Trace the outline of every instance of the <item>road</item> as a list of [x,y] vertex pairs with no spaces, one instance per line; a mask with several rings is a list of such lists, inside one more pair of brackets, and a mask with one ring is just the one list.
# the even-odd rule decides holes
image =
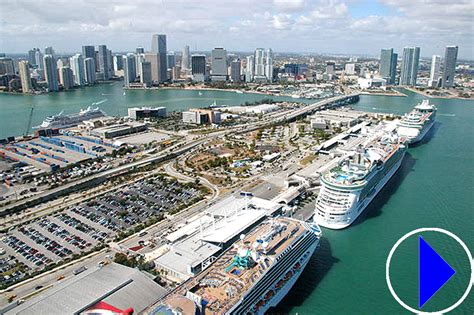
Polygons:
[[[65,191],[86,182],[101,178],[105,178],[124,173],[135,168],[155,162],[161,162],[178,156],[204,143],[217,137],[222,137],[229,133],[246,133],[263,127],[271,123],[289,121],[303,114],[324,108],[329,104],[348,96],[340,96],[324,100],[314,104],[306,106],[290,113],[286,112],[278,113],[260,121],[246,126],[238,126],[189,140],[184,143],[178,144],[154,155],[135,162],[120,166],[62,186],[36,196],[33,198],[44,198],[49,195]],[[20,299],[34,293],[37,286],[53,286],[63,280],[57,281],[58,277],[73,277],[73,271],[82,266],[96,269],[99,262],[105,260],[107,256],[112,254],[103,250],[88,257],[38,276],[33,280],[18,284],[13,289],[0,295],[0,306],[6,305],[8,296],[16,295]],[[213,190],[213,195],[210,200],[204,200],[144,230],[148,233],[142,237],[138,236],[142,231],[120,242],[119,245],[124,248],[129,248],[138,245],[140,240],[159,239],[171,227],[184,222],[189,218],[201,212],[215,202],[217,198],[224,198],[232,192],[221,195],[219,188],[208,181],[204,178],[200,178],[202,183]],[[166,172],[182,180],[192,180],[196,179],[180,173],[174,169],[172,163],[167,163],[164,167]],[[241,184],[239,189],[244,189],[244,185],[254,184],[257,178],[252,178],[245,181],[245,184]],[[25,199],[14,205],[27,205],[31,200]],[[14,206],[8,206],[0,209],[0,213],[8,211]],[[77,198],[70,203],[78,202]]]

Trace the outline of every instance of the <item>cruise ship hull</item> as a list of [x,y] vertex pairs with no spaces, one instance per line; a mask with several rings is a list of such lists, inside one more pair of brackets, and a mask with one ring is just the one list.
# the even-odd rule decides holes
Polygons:
[[331,229],[343,229],[351,225],[364,211],[370,203],[396,172],[399,168],[403,160],[406,150],[404,150],[402,155],[396,163],[392,167],[389,172],[385,175],[375,187],[373,193],[369,195],[360,202],[354,202],[350,209],[348,209],[345,215],[342,219],[337,222],[331,222],[331,219],[329,218],[330,214],[327,212],[325,217],[318,215],[317,210],[313,219],[316,224],[323,227]]
[[423,140],[426,135],[431,129],[434,124],[434,121],[430,121],[419,133],[418,136],[417,136],[413,138],[408,138],[408,143],[409,145],[413,145],[418,143],[422,140]]
[[[307,257],[301,262],[301,266],[283,287],[279,289],[275,295],[269,300],[265,306],[259,309],[256,314],[262,315],[266,313],[269,309],[278,305],[281,301],[288,293],[299,278],[303,272],[305,268],[315,251],[319,245],[319,242],[317,242],[307,251],[308,253]],[[290,268],[288,271],[292,269]]]

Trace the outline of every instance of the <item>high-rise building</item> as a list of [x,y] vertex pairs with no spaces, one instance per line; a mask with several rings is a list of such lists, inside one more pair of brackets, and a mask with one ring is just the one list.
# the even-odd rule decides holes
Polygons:
[[76,85],[81,86],[85,85],[86,81],[85,71],[84,66],[84,60],[81,54],[76,54],[70,58],[70,64],[74,77],[74,81]]
[[396,72],[396,68],[397,64],[398,54],[397,54],[393,52],[393,48],[389,48],[391,49],[381,49],[380,61],[379,70],[380,75],[383,79],[387,80],[387,83],[391,84],[395,84]]
[[188,45],[187,44],[184,48],[182,55],[181,66],[182,70],[185,71],[189,70],[190,68],[190,50]]
[[212,50],[211,61],[211,77],[212,81],[226,81],[227,79],[227,51],[223,48],[215,48]]
[[84,61],[85,78],[88,85],[89,84],[90,85],[95,84],[96,80],[95,63],[95,62],[94,58],[92,58],[88,57],[90,58],[85,58]]
[[152,81],[155,82],[159,83],[160,81],[160,64],[159,55],[160,54],[151,52],[145,54],[145,61],[150,62],[151,70]]
[[204,55],[192,55],[191,60],[191,69],[194,82],[195,81],[203,82],[205,80],[206,72],[206,56]]
[[355,64],[353,63],[347,63],[346,62],[345,67],[344,73],[348,75],[354,75],[355,73]]
[[448,88],[453,87],[454,83],[455,71],[457,59],[458,51],[458,46],[447,46],[445,50],[444,63],[442,78],[442,87],[444,88]]
[[240,59],[237,59],[231,62],[231,70],[230,75],[232,82],[237,83],[241,81],[241,63]]
[[108,75],[109,79],[113,77],[114,76],[113,59],[112,51],[108,49],[107,50],[107,57]]
[[74,79],[73,72],[70,67],[66,66],[63,66],[63,67],[59,69],[59,79],[61,84],[65,90],[66,90],[70,89],[74,87]]
[[428,84],[428,86],[433,87],[439,87],[440,75],[441,56],[437,55],[433,55],[432,57],[430,74],[430,78]]
[[144,48],[141,46],[140,46],[136,48],[136,54],[144,54],[145,52]]
[[415,86],[416,84],[418,70],[420,53],[420,47],[405,47],[403,50],[400,78],[400,85]]
[[254,61],[254,57],[252,54],[251,56],[247,56],[246,61],[246,69],[245,78],[246,82],[251,82],[253,81],[255,66]]
[[30,74],[29,67],[29,62],[24,60],[23,60],[19,62],[19,71],[21,80],[22,90],[23,93],[28,93],[30,92],[32,87]]
[[46,80],[48,88],[48,91],[52,92],[57,91],[59,90],[58,81],[57,75],[56,64],[52,55],[48,54],[43,57],[43,66]]
[[[161,83],[167,81],[167,56],[166,58],[167,50],[167,44],[166,35],[162,34],[154,34],[152,37],[152,53],[157,53],[159,62],[158,82]],[[153,69],[153,63],[152,66]]]
[[108,80],[109,78],[109,68],[108,61],[109,59],[106,45],[99,45],[98,48],[98,69],[99,75],[101,80]]
[[265,76],[265,72],[264,55],[264,49],[262,48],[257,48],[255,52],[255,70],[254,75],[257,76]]
[[327,62],[326,63],[326,74],[330,75],[334,75],[335,73],[335,62],[329,61]]
[[43,55],[38,47],[35,53],[35,62],[36,66],[40,69],[43,69]]
[[135,81],[136,77],[136,58],[134,54],[130,53],[124,56],[123,57],[123,61],[124,81],[124,85],[129,88],[130,83]]
[[29,65],[34,66],[36,66],[36,51],[40,49],[37,48],[34,48],[28,51],[28,59]]
[[167,65],[168,69],[172,69],[176,64],[176,56],[175,52],[171,52],[167,53]]
[[266,50],[265,69],[265,75],[270,82],[274,81],[273,80],[273,56],[272,49],[270,48]]
[[114,71],[124,70],[123,69],[123,56],[118,54],[116,55],[114,55]]
[[140,73],[141,73],[140,77],[140,81],[144,86],[149,87],[152,85],[152,78],[151,63],[147,61],[143,61],[142,63],[141,61],[141,68]]
[[0,57],[0,75],[9,74],[15,74],[15,71],[13,59],[8,57]]
[[143,54],[136,54],[135,56],[136,74],[137,78],[139,75],[141,78],[141,63],[145,61],[145,53],[141,53]]
[[91,58],[95,59],[95,47],[91,45],[85,45],[87,46],[82,46],[82,55],[84,59]]
[[50,46],[49,46],[45,48],[45,55],[50,55],[54,57],[52,58],[55,58],[55,54],[54,49]]

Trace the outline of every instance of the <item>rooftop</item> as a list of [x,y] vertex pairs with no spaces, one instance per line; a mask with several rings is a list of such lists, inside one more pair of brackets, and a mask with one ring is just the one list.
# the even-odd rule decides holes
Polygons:
[[136,313],[143,311],[146,307],[165,295],[167,291],[144,274],[138,270],[114,263],[112,263],[100,268],[92,268],[72,277],[68,278],[61,283],[42,293],[11,310],[4,314],[72,314],[86,310],[101,301],[123,310],[132,307]]

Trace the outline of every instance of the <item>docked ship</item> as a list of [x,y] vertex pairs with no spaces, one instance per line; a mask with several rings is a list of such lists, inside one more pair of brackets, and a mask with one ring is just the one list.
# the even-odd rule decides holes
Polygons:
[[423,100],[422,102],[416,105],[412,111],[404,115],[400,121],[399,126],[397,131],[401,136],[406,137],[408,144],[414,144],[421,141],[435,123],[435,120],[437,108],[433,105],[429,104],[429,100]]
[[105,112],[101,110],[97,107],[93,108],[89,106],[87,109],[81,109],[79,113],[76,113],[68,115],[63,115],[63,111],[56,115],[49,116],[38,126],[32,128],[34,129],[41,129],[56,128],[61,129],[76,126],[82,122],[88,120],[107,116],[106,115]]
[[173,293],[147,312],[149,314],[163,314],[164,310],[173,311],[178,305],[181,314],[263,314],[270,308],[276,306],[289,291],[300,276],[311,257],[319,245],[321,231],[316,224],[285,217],[280,217],[265,221],[252,230],[248,235],[241,235],[240,240],[215,260],[204,272],[180,286]]
[[358,145],[352,150],[347,152],[337,160],[335,166],[320,174],[321,187],[315,207],[314,222],[321,226],[333,229],[341,229],[347,227],[355,221],[357,217],[361,214],[399,168],[406,151],[405,139],[398,136],[394,130],[388,131],[380,127],[377,131],[371,133]]

